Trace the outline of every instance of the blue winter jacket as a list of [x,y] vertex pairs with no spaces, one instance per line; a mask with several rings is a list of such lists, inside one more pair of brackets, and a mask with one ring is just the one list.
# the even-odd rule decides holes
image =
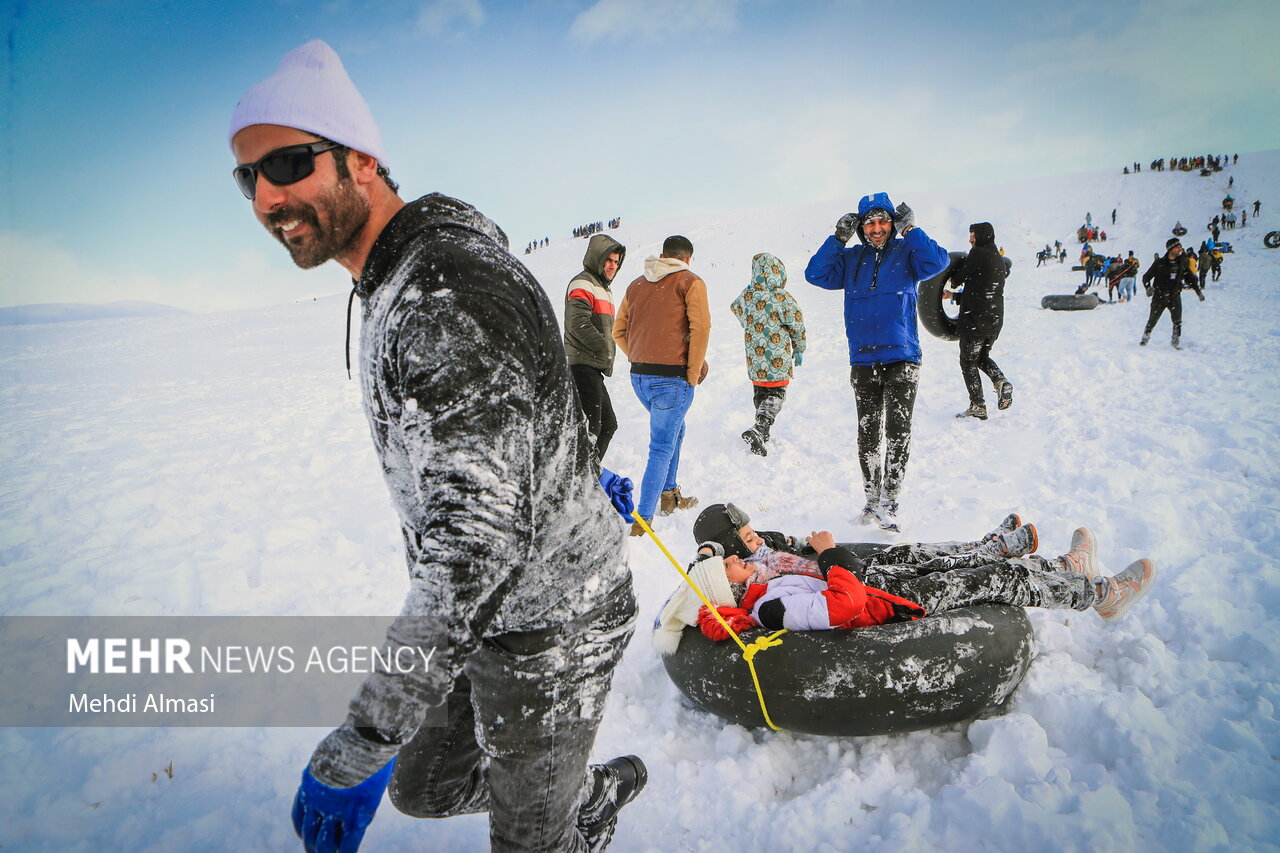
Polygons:
[[[828,237],[806,266],[805,278],[812,284],[828,290],[844,290],[844,317],[851,365],[886,364],[905,361],[919,363],[921,356],[916,315],[917,283],[941,273],[949,264],[949,253],[916,226],[900,239],[895,224],[886,244],[878,250],[870,245],[859,227],[857,233],[861,245],[846,247],[834,236]],[[860,217],[873,209],[895,210],[886,193],[878,193],[861,199],[858,212]]]

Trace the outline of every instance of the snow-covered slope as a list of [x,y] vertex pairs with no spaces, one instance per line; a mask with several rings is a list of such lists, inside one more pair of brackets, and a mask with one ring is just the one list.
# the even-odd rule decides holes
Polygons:
[[[952,418],[966,403],[953,345],[927,337],[903,513],[905,537],[932,541],[980,534],[1014,508],[1040,527],[1043,554],[1061,553],[1076,525],[1091,525],[1112,570],[1144,555],[1161,565],[1160,586],[1121,623],[1107,627],[1092,613],[1032,611],[1039,654],[1004,715],[935,731],[857,740],[749,732],[687,708],[667,679],[643,628],[679,579],[652,542],[631,539],[630,558],[642,606],[639,630],[616,678],[596,755],[638,752],[650,766],[650,787],[624,812],[613,850],[1276,850],[1280,795],[1280,637],[1274,612],[1280,607],[1280,420],[1276,388],[1280,326],[1273,305],[1280,251],[1262,248],[1262,233],[1280,227],[1280,151],[1247,155],[1228,171],[1205,179],[1194,173],[1086,174],[907,198],[922,228],[948,248],[965,249],[968,223],[990,220],[1013,263],[1005,328],[994,355],[1016,386],[1015,406],[983,423]],[[403,590],[397,529],[342,355],[344,300],[336,297],[259,311],[0,329],[3,614],[295,614],[395,612]],[[629,249],[619,292],[671,232],[690,236],[713,303],[712,371],[690,413],[680,481],[687,494],[741,504],[761,527],[802,533],[827,527],[841,538],[882,538],[852,524],[859,484],[840,296],[804,284],[803,265],[851,200],[631,224],[614,233]],[[17,850],[295,850],[286,813],[319,729],[4,729],[0,846]],[[1183,351],[1169,349],[1167,316],[1147,348],[1137,347],[1148,300],[1065,314],[1040,310],[1041,295],[1068,292],[1082,279],[1068,264],[1035,268],[1034,251],[1057,238],[1069,245],[1087,210],[1109,233],[1106,249],[1150,260],[1179,218],[1197,245],[1232,176],[1241,203],[1263,200],[1262,217],[1225,236],[1237,247],[1204,303],[1185,299]],[[726,306],[746,283],[752,255],[766,250],[783,259],[810,329],[810,349],[781,414],[769,458],[750,457],[737,434],[752,420],[739,331]],[[369,850],[485,850],[484,817],[420,823],[384,804],[365,841]],[[606,464],[639,480],[648,427],[621,363],[609,385],[621,422]],[[568,238],[524,258],[558,306],[586,243]],[[690,551],[693,512],[657,521],[657,533],[681,557]]]
[[109,303],[49,303],[22,305],[0,308],[0,326],[42,324],[133,317],[159,316],[186,313],[180,309],[155,303],[140,301],[121,301]]

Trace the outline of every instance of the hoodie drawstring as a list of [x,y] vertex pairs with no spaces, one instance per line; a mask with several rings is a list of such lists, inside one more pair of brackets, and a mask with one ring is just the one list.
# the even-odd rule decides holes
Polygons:
[[883,256],[884,251],[887,247],[887,242],[886,245],[879,248],[875,249],[876,257],[875,264],[873,270],[873,275],[869,290],[875,290],[879,267]]
[[351,371],[350,348],[350,335],[352,308],[356,292],[356,286],[354,283],[348,301],[346,317],[345,353],[346,367],[349,380],[352,378]]

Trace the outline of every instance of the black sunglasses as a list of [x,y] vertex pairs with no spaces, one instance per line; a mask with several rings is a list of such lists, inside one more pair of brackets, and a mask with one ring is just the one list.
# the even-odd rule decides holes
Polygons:
[[238,165],[233,170],[233,176],[242,194],[251,201],[256,197],[257,174],[261,173],[268,181],[278,186],[288,185],[306,178],[314,172],[316,155],[345,146],[337,142],[323,140],[315,142],[284,147],[271,151],[255,163]]

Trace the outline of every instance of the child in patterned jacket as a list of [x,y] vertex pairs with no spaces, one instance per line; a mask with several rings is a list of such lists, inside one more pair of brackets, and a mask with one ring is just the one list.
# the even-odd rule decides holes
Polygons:
[[801,365],[806,347],[806,339],[803,315],[793,296],[785,290],[786,272],[783,263],[773,254],[761,253],[752,258],[752,280],[730,306],[743,328],[748,376],[753,385],[755,425],[741,434],[753,454],[765,456],[772,426],[783,404],[794,367]]

